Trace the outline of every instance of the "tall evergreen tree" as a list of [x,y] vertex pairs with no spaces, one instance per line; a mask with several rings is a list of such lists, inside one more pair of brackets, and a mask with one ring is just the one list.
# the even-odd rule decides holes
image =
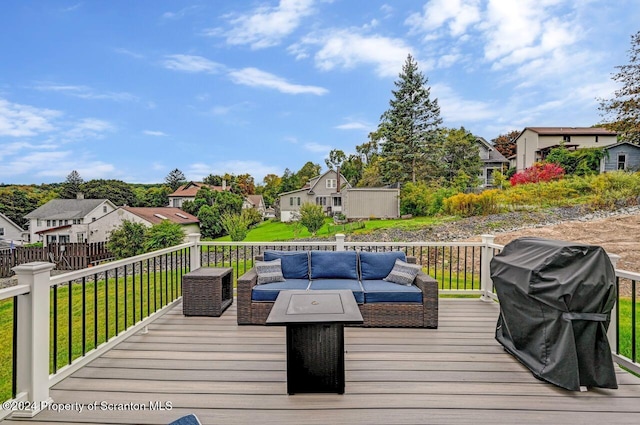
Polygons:
[[631,47],[629,51],[629,64],[617,66],[618,72],[612,76],[614,81],[622,84],[621,88],[615,91],[615,97],[611,99],[600,99],[600,110],[603,116],[612,116],[613,122],[606,126],[617,132],[621,140],[630,142],[640,144],[640,31],[631,37]]
[[419,164],[429,175],[429,164],[437,164],[440,139],[437,129],[442,122],[440,115],[440,110],[437,99],[430,99],[430,89],[427,85],[428,79],[418,69],[417,62],[409,54],[398,78],[394,83],[397,89],[392,91],[393,97],[390,101],[390,107],[381,117],[381,122],[378,130],[383,140],[381,156],[383,160],[381,164],[381,169],[383,180],[388,183],[398,182],[403,183],[408,181],[415,182],[419,178],[418,171]]
[[176,168],[169,173],[165,178],[165,183],[174,191],[178,189],[182,185],[186,183],[186,178],[182,171]]
[[79,173],[74,169],[67,177],[61,188],[60,197],[64,199],[71,199],[76,198],[78,193],[81,192],[81,186],[84,182],[82,178]]

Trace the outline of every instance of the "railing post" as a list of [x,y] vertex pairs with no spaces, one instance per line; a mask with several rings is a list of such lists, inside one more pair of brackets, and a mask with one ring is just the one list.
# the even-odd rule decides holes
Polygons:
[[339,233],[335,235],[336,241],[336,251],[345,251],[345,235]]
[[482,292],[481,299],[483,301],[494,301],[490,295],[493,291],[493,283],[490,274],[490,263],[493,256],[493,249],[488,246],[494,243],[495,236],[493,235],[485,234],[480,237],[482,237],[481,264],[481,288]]
[[52,401],[49,394],[49,369],[50,357],[49,353],[50,329],[50,272],[56,265],[46,262],[33,262],[20,265],[13,268],[18,280],[18,284],[31,286],[30,293],[23,296],[18,297],[17,349],[17,394],[23,394],[29,402],[29,409],[14,412],[12,416],[21,417],[33,417]]
[[[617,344],[618,331],[618,327],[617,318],[615,312],[618,296],[617,294],[616,301],[612,309],[609,326],[607,333],[607,335],[611,349],[615,353],[616,348]],[[621,257],[615,254],[608,254],[609,258],[615,270],[617,265],[617,264]]]
[[190,270],[192,271],[200,268],[201,266],[200,246],[199,245],[201,235],[196,233],[188,235],[189,242],[193,244],[193,245],[190,251]]

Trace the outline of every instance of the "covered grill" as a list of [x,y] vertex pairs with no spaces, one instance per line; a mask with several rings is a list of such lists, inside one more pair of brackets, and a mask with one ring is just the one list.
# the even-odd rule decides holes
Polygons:
[[539,238],[525,237],[513,241],[491,260],[491,276],[500,301],[500,314],[496,330],[496,339],[510,353],[531,370],[536,377],[569,390],[579,390],[581,386],[589,387],[618,388],[609,344],[606,333],[609,325],[611,312],[616,299],[615,272],[607,254],[602,247]]

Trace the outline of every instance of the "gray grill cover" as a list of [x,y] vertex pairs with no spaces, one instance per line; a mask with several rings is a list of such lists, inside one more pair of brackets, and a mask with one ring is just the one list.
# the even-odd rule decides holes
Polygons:
[[615,272],[607,254],[601,247],[538,238],[524,237],[513,241],[491,260],[491,275],[500,303],[500,314],[496,330],[496,339],[510,353],[531,370],[535,377],[570,390],[579,390],[580,386],[610,388],[618,388],[610,348],[606,334],[610,320],[610,315],[616,299]]

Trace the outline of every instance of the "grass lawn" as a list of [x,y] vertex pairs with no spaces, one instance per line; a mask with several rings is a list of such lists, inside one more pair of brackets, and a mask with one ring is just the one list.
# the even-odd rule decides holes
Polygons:
[[[312,236],[305,227],[295,223],[287,223],[272,221],[271,220],[260,223],[250,230],[246,238],[243,242],[277,242],[290,241],[300,238],[308,238]],[[370,220],[364,221],[364,228],[355,230],[351,233],[356,234],[364,234],[377,229],[390,229],[415,230],[439,224],[443,222],[453,220],[453,218],[416,217],[409,219],[383,220]],[[349,233],[348,226],[346,229],[333,225],[333,221],[328,217],[321,229],[317,232],[316,237],[324,237],[328,238],[332,237],[337,233]],[[216,241],[231,241],[230,237],[226,236],[214,240]]]

